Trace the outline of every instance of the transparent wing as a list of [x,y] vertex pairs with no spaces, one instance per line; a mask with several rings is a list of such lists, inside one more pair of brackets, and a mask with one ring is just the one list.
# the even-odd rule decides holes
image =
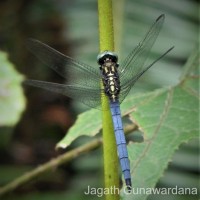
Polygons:
[[[138,75],[142,73],[143,75],[143,71],[147,71],[144,67],[145,62],[148,57],[150,51],[158,36],[163,24],[165,16],[164,15],[160,15],[153,24],[147,33],[144,38],[133,51],[129,54],[120,67],[121,67],[121,71],[119,68],[119,74],[121,85],[120,103],[121,102],[122,102],[138,78]],[[148,68],[147,66],[148,70],[150,67]]]
[[45,64],[49,67],[51,68],[58,73],[58,74],[66,79],[66,81],[70,83],[70,85],[82,85],[95,88],[99,88],[100,80],[100,74],[99,70],[95,68],[75,60],[70,57],[66,56],[62,54],[56,50],[41,42],[37,40],[33,39],[29,39],[28,41],[27,39],[27,46],[30,51],[39,59]]
[[28,80],[23,83],[42,88],[50,91],[59,93],[72,98],[81,102],[90,107],[96,108],[100,108],[101,102],[101,96],[103,91],[100,87],[101,76],[99,70],[95,69],[95,68],[73,59],[60,53],[60,52],[37,40],[33,39],[29,39],[27,42],[27,46],[30,51],[45,64],[49,67],[55,71],[61,76],[65,78],[68,84],[60,84],[41,81],[32,80]]
[[167,54],[175,47],[173,46],[170,48],[164,53],[149,65],[140,72],[135,75],[129,82],[129,84],[125,85],[123,85],[123,87],[121,89],[119,100],[120,104],[122,102],[129,92],[130,90],[138,79],[152,66],[158,61],[161,59]]
[[25,83],[24,84],[33,86],[37,87],[64,95],[79,101],[90,107],[95,108],[101,109],[100,104],[101,106],[101,95],[103,95],[103,91],[100,87],[100,83],[98,90],[96,87],[95,89],[90,87],[84,87],[73,85],[67,85],[49,82],[40,81],[34,80],[27,80],[23,82]]

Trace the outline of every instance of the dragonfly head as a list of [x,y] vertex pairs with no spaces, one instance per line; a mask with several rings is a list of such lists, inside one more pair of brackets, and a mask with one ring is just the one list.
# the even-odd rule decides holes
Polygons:
[[107,59],[111,60],[111,61],[116,63],[117,65],[118,58],[117,54],[113,52],[109,51],[105,51],[103,52],[99,54],[98,53],[97,60],[97,61],[99,65],[103,65]]

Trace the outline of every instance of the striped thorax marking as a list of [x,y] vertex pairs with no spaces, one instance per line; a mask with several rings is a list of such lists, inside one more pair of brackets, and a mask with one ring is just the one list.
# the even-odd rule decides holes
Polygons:
[[114,102],[118,100],[118,98],[120,90],[120,82],[117,69],[118,67],[118,62],[117,64],[118,59],[117,55],[114,52],[106,51],[98,55],[97,59],[99,66],[100,64],[100,68],[102,75],[102,79],[104,87],[104,91],[111,101]]

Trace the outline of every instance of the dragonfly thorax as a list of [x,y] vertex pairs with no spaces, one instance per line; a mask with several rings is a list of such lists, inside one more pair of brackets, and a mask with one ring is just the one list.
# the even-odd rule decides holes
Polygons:
[[100,68],[102,76],[103,86],[104,84],[104,90],[105,94],[109,97],[110,101],[115,102],[118,98],[120,90],[120,82],[118,73],[117,68],[118,68],[118,64],[117,62],[118,58],[116,54],[112,52],[106,51],[98,55],[97,60],[98,58],[98,64],[100,64]]

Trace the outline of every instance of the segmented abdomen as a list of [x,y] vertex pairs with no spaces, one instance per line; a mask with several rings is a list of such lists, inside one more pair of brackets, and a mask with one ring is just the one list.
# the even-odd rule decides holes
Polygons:
[[120,162],[120,163],[126,184],[129,186],[131,186],[131,181],[130,166],[130,162],[129,162],[127,149],[125,137],[122,122],[120,109],[119,102],[117,101],[115,102],[110,102],[110,108],[111,110],[113,123],[115,135],[117,147],[118,155]]

